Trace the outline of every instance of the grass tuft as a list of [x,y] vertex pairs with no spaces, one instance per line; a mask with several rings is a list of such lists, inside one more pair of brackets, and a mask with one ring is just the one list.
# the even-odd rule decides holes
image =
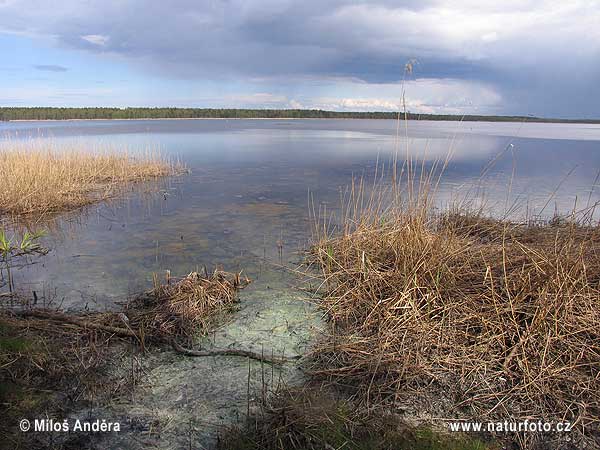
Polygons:
[[357,407],[349,401],[340,399],[325,390],[297,389],[288,389],[276,392],[262,408],[259,415],[250,420],[246,429],[234,428],[224,435],[217,448],[225,450],[311,450],[332,449],[365,450],[493,450],[500,448],[494,443],[486,443],[476,438],[457,434],[441,433],[425,426],[415,427],[404,423],[400,417],[389,415],[380,415],[376,417]]
[[179,280],[169,278],[166,283],[160,284],[155,274],[154,279],[154,289],[136,298],[126,306],[124,313],[129,317],[129,325],[145,336],[169,340],[179,338],[189,339],[198,333],[202,334],[210,330],[221,313],[230,309],[238,300],[237,292],[249,283],[249,279],[241,277],[239,273],[234,274],[215,269],[214,273],[201,275],[197,272],[193,272]]

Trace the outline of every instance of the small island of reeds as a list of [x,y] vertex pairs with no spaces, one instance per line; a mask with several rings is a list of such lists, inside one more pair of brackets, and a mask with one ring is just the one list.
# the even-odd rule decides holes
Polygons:
[[0,191],[0,215],[19,216],[42,216],[72,210],[99,201],[114,197],[125,184],[150,180],[174,174],[180,171],[179,167],[161,156],[157,151],[130,152],[126,149],[110,148],[88,148],[82,144],[56,145],[50,140],[9,141],[0,149],[0,179],[3,185]]

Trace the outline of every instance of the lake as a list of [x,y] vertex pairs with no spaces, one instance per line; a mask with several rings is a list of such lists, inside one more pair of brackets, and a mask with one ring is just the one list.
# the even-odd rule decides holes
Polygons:
[[[552,215],[556,209],[567,214],[576,204],[579,209],[600,199],[600,192],[592,189],[600,166],[600,125],[576,124],[452,122],[401,122],[397,141],[397,122],[385,120],[145,120],[133,121],[0,122],[0,136],[20,139],[44,137],[59,145],[63,141],[73,141],[93,147],[97,143],[130,150],[154,148],[185,163],[193,173],[167,182],[156,195],[133,192],[125,200],[89,207],[84,214],[71,215],[54,226],[55,248],[42,267],[36,267],[25,281],[34,289],[76,305],[110,302],[149,284],[151,272],[168,269],[179,276],[197,267],[221,264],[227,269],[245,269],[250,276],[256,276],[258,259],[278,260],[282,241],[284,259],[307,245],[309,191],[318,202],[334,208],[339,204],[340,189],[350,184],[352,176],[372,176],[376,164],[385,165],[396,151],[403,157],[407,152],[417,160],[444,159],[451,151],[452,159],[444,174],[439,196],[441,203],[469,191],[469,196],[485,202],[489,210],[499,213],[518,205],[516,216],[534,216],[546,205],[542,215]],[[496,158],[488,174],[480,178],[485,166]]]
[[[151,286],[152,273],[169,271],[177,277],[202,267],[222,266],[226,270],[244,271],[254,283],[243,291],[239,314],[211,337],[218,345],[239,345],[259,351],[302,354],[322,325],[319,315],[296,287],[299,279],[286,269],[298,265],[310,240],[309,197],[320,207],[334,212],[339,205],[340,195],[355,176],[371,180],[377,167],[388,165],[395,153],[431,164],[452,154],[437,195],[440,208],[467,195],[477,205],[484,203],[491,213],[519,220],[579,210],[600,201],[597,176],[600,165],[600,125],[564,124],[411,121],[407,123],[384,120],[144,120],[132,121],[0,122],[1,139],[49,138],[55,146],[74,142],[93,148],[99,144],[132,150],[155,149],[186,164],[191,174],[135,187],[122,198],[90,207],[38,227],[48,227],[51,253],[38,263],[18,272],[16,284],[22,291],[36,291],[42,300],[73,309],[106,309]],[[160,409],[176,416],[171,442],[180,443],[177,430],[203,410],[203,418],[215,425],[236,421],[245,406],[247,366],[244,361],[214,360],[193,361],[156,354],[157,364],[151,375],[154,385],[150,393],[110,414],[137,415],[148,420]],[[284,378],[287,382],[298,376],[291,368]]]
[[[417,160],[434,161],[453,153],[438,195],[442,203],[467,193],[498,215],[510,209],[513,217],[534,216],[545,206],[542,215],[551,215],[556,210],[565,213],[600,200],[600,192],[592,189],[600,166],[600,125],[562,124],[410,121],[406,124],[386,120],[144,120],[136,121],[0,122],[0,137],[15,139],[46,137],[59,147],[62,140],[92,146],[100,144],[133,150],[152,148],[185,162],[192,174],[168,181],[155,195],[133,192],[124,200],[93,206],[81,214],[71,215],[53,226],[54,252],[22,280],[41,293],[77,306],[109,303],[148,285],[151,272],[169,270],[180,276],[197,267],[221,264],[227,269],[245,269],[253,278],[261,269],[256,260],[277,260],[281,249],[285,260],[308,243],[308,192],[318,202],[334,208],[339,204],[340,189],[350,184],[352,176],[372,176],[376,164],[387,164],[396,151],[403,157],[407,152]],[[497,158],[484,178],[480,178],[485,165]]]

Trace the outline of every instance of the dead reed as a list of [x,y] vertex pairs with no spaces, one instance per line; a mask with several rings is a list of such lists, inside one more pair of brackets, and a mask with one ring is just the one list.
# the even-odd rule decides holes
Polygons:
[[107,148],[87,148],[79,144],[68,144],[60,145],[50,140],[32,140],[30,141],[13,141],[3,144],[0,148],[0,178],[2,185],[0,192],[0,215],[33,215],[38,216],[75,209],[91,203],[115,196],[125,184],[154,179],[179,172],[181,168],[164,159],[159,153],[150,151],[139,153],[131,153],[126,150]]
[[249,280],[238,273],[232,274],[217,269],[211,274],[205,273],[203,277],[196,271],[179,280],[168,278],[165,284],[161,284],[155,274],[154,288],[145,294],[138,297],[126,305],[124,312],[127,324],[143,336],[165,339],[189,338],[199,333],[204,333],[208,331],[220,314],[229,309],[236,303],[238,290],[248,284]]
[[[414,402],[424,398],[435,417],[514,420],[534,419],[571,422],[581,437],[600,443],[600,269],[600,226],[572,218],[535,226],[521,225],[462,212],[434,214],[417,191],[416,196],[397,194],[388,208],[379,208],[381,196],[372,197],[364,211],[348,202],[353,213],[345,215],[340,234],[328,236],[321,233],[310,256],[323,274],[321,305],[330,318],[331,335],[314,350],[313,374],[356,390],[367,405],[388,400]],[[531,447],[539,435],[520,436],[522,447]]]
[[53,323],[72,329],[87,329],[106,334],[110,338],[134,339],[144,348],[147,340],[154,343],[171,343],[178,340],[193,341],[194,336],[207,333],[225,311],[229,311],[238,300],[238,291],[251,282],[239,273],[230,273],[216,269],[213,273],[201,275],[195,271],[180,279],[171,278],[169,273],[164,284],[159,283],[158,277],[154,274],[154,288],[137,296],[125,303],[122,311],[67,313],[52,309],[31,307],[20,310],[8,309],[0,311],[0,320],[3,316],[38,320],[42,323]]
[[237,301],[237,291],[250,281],[240,278],[240,274],[230,274],[216,269],[212,274],[203,277],[194,272],[180,280],[168,280],[167,284],[160,285],[155,278],[155,288],[139,296],[127,304],[123,312],[92,312],[67,314],[59,311],[37,308],[17,310],[7,308],[0,311],[0,382],[7,377],[16,381],[23,379],[25,371],[46,373],[48,379],[55,379],[54,373],[67,378],[84,370],[93,372],[101,363],[111,341],[124,339],[145,345],[146,340],[157,343],[169,342],[178,338],[191,339],[195,334],[208,331],[208,327],[216,320],[217,316]]
[[358,407],[351,401],[322,386],[307,385],[301,388],[284,387],[277,390],[263,402],[259,403],[259,410],[250,416],[245,428],[235,427],[226,430],[216,448],[224,450],[311,450],[334,449],[367,450],[499,450],[499,445],[485,443],[479,439],[453,434],[436,432],[429,427],[418,427],[404,422],[401,416],[390,412],[374,415],[371,411]]

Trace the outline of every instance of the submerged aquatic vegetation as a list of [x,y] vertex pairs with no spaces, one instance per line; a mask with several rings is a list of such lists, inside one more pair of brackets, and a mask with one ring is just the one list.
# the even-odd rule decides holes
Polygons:
[[81,145],[69,144],[60,145],[48,140],[6,141],[0,148],[0,179],[3,186],[0,192],[0,214],[17,216],[24,215],[40,216],[78,208],[99,200],[103,200],[114,196],[124,184],[154,179],[176,173],[182,170],[179,166],[164,159],[159,153],[151,151],[132,153],[126,150],[107,148],[86,148]]
[[[331,336],[314,349],[312,374],[356,390],[367,405],[391,400],[416,402],[420,400],[443,409],[430,414],[477,420],[523,420],[527,418],[571,422],[580,437],[600,443],[597,431],[600,420],[600,226],[588,222],[579,224],[575,219],[551,222],[544,225],[521,225],[462,212],[434,214],[424,201],[398,201],[385,211],[372,209],[352,215],[339,235],[321,235],[310,256],[321,270],[323,285],[321,305],[330,318]],[[540,436],[533,433],[515,437],[523,447],[531,447]]]
[[[39,243],[39,239],[45,235],[45,230],[34,232],[25,231],[21,237],[9,236],[4,229],[0,229],[0,287],[6,284],[8,284],[10,294],[12,294],[14,289],[11,270],[16,261],[34,255],[45,255],[49,251]],[[6,272],[6,281],[4,278],[4,272]]]

